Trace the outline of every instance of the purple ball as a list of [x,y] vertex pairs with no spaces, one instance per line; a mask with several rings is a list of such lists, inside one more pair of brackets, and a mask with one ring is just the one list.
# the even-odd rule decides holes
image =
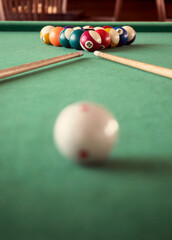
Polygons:
[[68,25],[64,27],[64,29],[71,28],[73,28],[73,26]]

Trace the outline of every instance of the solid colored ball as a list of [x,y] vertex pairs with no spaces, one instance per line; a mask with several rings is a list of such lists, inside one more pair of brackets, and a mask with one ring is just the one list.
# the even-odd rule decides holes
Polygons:
[[77,50],[81,50],[82,48],[80,44],[80,38],[81,36],[84,32],[84,30],[80,29],[76,29],[78,30],[74,30],[71,34],[69,40],[69,44],[70,42],[71,47]]
[[120,39],[118,45],[118,46],[122,46],[127,44],[128,40],[128,34],[126,30],[124,28],[120,27],[115,27],[114,29],[118,32]]
[[119,42],[120,38],[118,32],[112,28],[105,28],[107,29],[103,29],[110,35],[111,41],[109,47],[111,47],[112,48],[117,46]]
[[60,33],[65,29],[62,27],[56,27],[52,29],[49,34],[49,39],[51,43],[55,46],[61,46],[61,44],[59,39]]
[[69,41],[70,36],[71,34],[74,30],[71,28],[67,28],[63,30],[60,34],[59,38],[60,42],[63,47],[70,48],[71,47]]
[[103,50],[104,49],[108,48],[110,44],[111,40],[110,35],[103,29],[97,29],[96,31],[100,36],[102,40],[102,42],[99,49]]
[[54,140],[57,147],[62,154],[66,157],[77,162],[82,163],[101,163],[108,159],[107,157],[113,147],[117,142],[119,126],[117,121],[112,115],[112,114],[103,107],[99,105],[94,103],[84,102],[79,102],[70,105],[63,109],[60,113],[56,120],[54,130]]
[[128,26],[123,26],[122,28],[126,30],[128,34],[128,43],[127,41],[126,45],[130,45],[131,44],[135,41],[136,37],[136,33],[134,29],[132,27]]
[[95,31],[89,30],[91,31],[87,31],[83,33],[80,39],[80,43],[82,48],[87,51],[91,52],[95,51],[99,49],[102,41],[100,35]]
[[49,39],[49,35],[50,31],[55,27],[53,26],[50,25],[43,27],[40,32],[40,37],[41,41],[42,41],[46,44],[51,44],[50,40]]
[[106,29],[107,28],[113,28],[110,26],[103,26],[102,28]]
[[69,28],[74,28],[72,26],[68,25],[64,27],[64,29]]

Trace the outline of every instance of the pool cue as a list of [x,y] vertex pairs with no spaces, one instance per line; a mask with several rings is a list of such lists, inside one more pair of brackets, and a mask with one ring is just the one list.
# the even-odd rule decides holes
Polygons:
[[34,62],[18,66],[4,69],[2,70],[0,70],[0,79],[8,77],[21,73],[36,69],[53,64],[64,61],[74,58],[82,56],[84,54],[83,51],[79,51],[77,52],[76,52],[60,56],[47,59]]
[[135,68],[152,73],[166,77],[172,79],[172,69],[170,69],[154,65],[141,62],[125,58],[109,54],[98,51],[96,51],[95,50],[94,55],[111,61],[119,63]]

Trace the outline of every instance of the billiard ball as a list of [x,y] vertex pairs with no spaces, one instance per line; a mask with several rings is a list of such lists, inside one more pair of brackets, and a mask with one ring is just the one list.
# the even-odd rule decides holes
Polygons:
[[72,26],[68,25],[64,27],[64,29],[69,28],[74,28]]
[[59,26],[60,27],[56,27],[51,30],[49,34],[49,39],[52,45],[53,44],[55,46],[61,46],[61,44],[59,40],[60,33],[64,30],[64,28]]
[[111,47],[112,48],[117,46],[119,42],[120,38],[118,32],[112,28],[105,28],[104,30],[110,35],[111,41],[109,47]]
[[46,44],[51,44],[49,40],[49,35],[50,31],[55,27],[50,25],[49,25],[44,27],[43,27],[40,32],[40,37],[41,41],[42,41]]
[[81,35],[80,41],[81,47],[85,50],[91,52],[95,51],[99,49],[102,41],[100,35],[95,31],[90,30],[85,32]]
[[78,30],[74,30],[71,34],[69,38],[69,42],[72,48],[73,48],[77,50],[81,50],[82,48],[80,44],[80,38],[81,36],[84,32],[84,30],[80,29],[76,29]]
[[69,38],[72,32],[74,31],[73,28],[67,28],[65,29],[60,33],[59,40],[62,46],[68,48],[72,47],[71,46],[69,42]]
[[95,29],[91,26],[84,26],[83,29]]
[[93,28],[87,28],[89,29],[86,28],[82,30],[87,31],[91,31],[89,30],[94,31],[96,30]]
[[136,36],[136,32],[135,31],[132,27],[128,26],[123,26],[122,28],[126,30],[128,34],[128,42],[125,44],[128,45],[132,44],[135,40]]
[[94,29],[95,31],[99,29],[103,29],[104,31],[104,28],[102,27],[94,27]]
[[110,36],[103,28],[101,29],[97,29],[96,31],[100,36],[102,40],[102,42],[99,49],[103,50],[104,49],[108,48],[110,44],[111,40]]
[[128,40],[128,34],[126,30],[124,28],[120,27],[115,27],[114,29],[118,32],[120,39],[118,45],[118,46],[122,46],[127,44]]
[[113,28],[110,26],[103,26],[102,28],[106,29],[107,28]]
[[77,26],[73,28],[73,30],[82,29],[84,28]]
[[119,126],[117,121],[110,112],[100,105],[94,103],[86,102],[79,102],[70,105],[63,109],[60,113],[56,120],[54,128],[54,137],[55,145],[64,156],[70,159],[80,163],[101,163],[106,160],[109,153],[117,142]]

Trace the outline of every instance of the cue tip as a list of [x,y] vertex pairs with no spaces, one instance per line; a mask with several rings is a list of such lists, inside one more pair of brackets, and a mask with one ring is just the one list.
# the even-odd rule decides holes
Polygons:
[[121,57],[106,53],[104,53],[100,51],[95,51],[94,54],[96,56],[98,56],[105,59],[110,60],[110,61],[119,63],[135,68],[152,73],[162,76],[172,79],[172,69],[170,69],[154,65],[137,61]]
[[99,55],[99,51],[94,51],[94,55],[97,56]]
[[84,52],[83,51],[79,51],[77,52],[81,55],[79,56],[83,56],[84,54]]

